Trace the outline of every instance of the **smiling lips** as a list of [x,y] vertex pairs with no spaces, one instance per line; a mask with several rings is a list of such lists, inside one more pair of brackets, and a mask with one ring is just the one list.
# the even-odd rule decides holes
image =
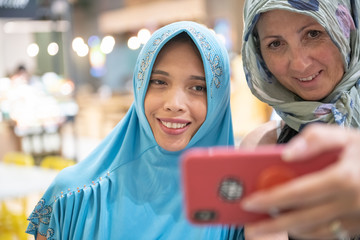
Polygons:
[[191,123],[191,122],[186,121],[182,120],[170,120],[172,121],[166,120],[159,120],[162,129],[166,134],[173,135],[178,135],[184,133],[188,128]]
[[308,77],[304,78],[296,78],[299,80],[303,82],[307,81],[311,81],[312,80],[320,74],[320,72],[316,73]]
[[161,123],[168,128],[174,129],[178,129],[183,128],[189,124],[190,123],[184,123],[170,122],[166,122],[161,120]]

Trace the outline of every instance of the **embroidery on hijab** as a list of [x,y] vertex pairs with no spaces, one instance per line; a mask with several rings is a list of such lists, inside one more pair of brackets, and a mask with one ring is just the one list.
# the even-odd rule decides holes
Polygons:
[[199,32],[192,28],[188,28],[189,31],[194,34],[194,35],[200,42],[201,46],[206,54],[206,58],[207,60],[210,64],[212,72],[212,77],[210,89],[211,89],[211,96],[212,98],[212,94],[213,84],[214,84],[216,88],[219,88],[221,84],[220,78],[223,73],[222,67],[220,63],[220,58],[216,53],[213,57],[211,54],[211,50],[212,50],[211,46],[203,35]]
[[138,89],[141,89],[142,85],[143,87],[144,79],[144,74],[146,70],[151,62],[155,51],[161,42],[162,42],[169,36],[170,36],[173,31],[176,31],[174,30],[169,30],[161,35],[161,37],[155,39],[152,45],[156,48],[154,49],[149,51],[145,54],[145,58],[141,60],[140,70],[139,71],[137,76],[139,84]]
[[[52,213],[53,209],[51,205],[55,202],[60,198],[63,198],[65,193],[65,196],[70,196],[77,192],[79,193],[87,188],[86,184],[82,188],[78,187],[77,186],[76,190],[68,188],[66,193],[62,191],[59,196],[54,196],[53,202],[48,205],[46,205],[46,201],[42,198],[38,203],[35,208],[35,209],[31,215],[27,220],[29,220],[30,231],[34,231],[39,228],[40,223],[42,223],[46,225],[49,225],[50,221],[50,217]],[[45,236],[47,236],[47,239],[51,239],[54,233],[54,231],[52,228],[48,228],[47,233],[45,234],[39,231],[40,235]],[[110,172],[107,172],[105,176],[103,177],[99,177],[98,180],[94,181],[93,180],[91,184],[89,184],[94,186],[100,183],[104,178],[108,178],[110,176]]]
[[[219,88],[221,84],[220,78],[223,73],[220,58],[217,54],[212,55],[211,50],[212,50],[211,46],[204,35],[197,31],[193,28],[190,27],[186,29],[193,34],[199,41],[201,46],[205,53],[206,59],[210,64],[212,73],[212,79],[210,88],[211,90],[211,98],[212,94],[213,84],[217,88]],[[139,84],[138,88],[139,90],[143,86],[144,80],[145,75],[144,74],[146,70],[149,66],[151,62],[157,47],[169,36],[177,29],[173,29],[175,30],[170,30],[161,35],[161,37],[155,39],[152,45],[156,48],[151,50],[146,53],[144,58],[141,60],[141,64],[140,69],[137,75],[138,80]]]
[[[41,223],[42,223],[46,225],[49,225],[50,221],[50,217],[52,212],[52,207],[48,205],[45,205],[45,199],[41,199],[36,206],[34,211],[30,218],[26,219],[30,221],[31,230],[39,229],[38,228],[40,224]],[[49,228],[46,235],[48,235],[51,237],[49,234],[51,234],[52,229]],[[39,231],[39,232],[41,235],[45,235],[46,234],[44,234]]]

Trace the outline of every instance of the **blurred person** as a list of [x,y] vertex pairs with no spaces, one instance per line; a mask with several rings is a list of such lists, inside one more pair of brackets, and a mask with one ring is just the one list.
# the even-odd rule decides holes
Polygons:
[[[259,192],[245,199],[242,205],[245,209],[258,212],[277,212],[276,217],[258,223],[250,224],[245,227],[246,236],[255,237],[259,235],[283,231],[287,231],[291,237],[306,239],[349,239],[360,234],[360,177],[359,150],[360,100],[359,96],[360,76],[360,37],[359,26],[360,2],[353,0],[280,0],[276,1],[260,0],[245,0],[244,17],[245,22],[242,55],[248,85],[254,95],[274,108],[282,120],[269,122],[255,130],[243,139],[241,146],[250,147],[267,144],[289,143],[284,152],[284,159],[290,161],[299,161],[308,156],[339,146],[343,147],[342,154],[337,163],[322,171],[298,179],[266,191]],[[338,126],[321,126],[312,123],[323,123]]]
[[8,88],[2,102],[2,111],[7,116],[7,120],[14,129],[17,136],[22,137],[34,134],[32,133],[38,134],[40,128],[45,128],[48,126],[59,126],[63,121],[64,117],[59,105],[59,103],[56,98],[48,93],[39,79],[29,73],[25,65],[20,64],[14,74],[10,77],[11,83]]
[[16,69],[16,70],[12,76],[11,75],[11,79],[15,85],[18,84],[27,84],[29,83],[30,75],[27,70],[25,66],[26,65],[20,64]]
[[179,160],[181,154],[187,149],[198,146],[233,146],[234,142],[230,106],[230,93],[229,60],[226,50],[211,31],[201,25],[190,22],[178,22],[159,29],[144,46],[138,58],[133,79],[135,100],[126,115],[113,130],[87,158],[76,165],[65,169],[58,175],[30,215],[27,232],[41,239],[200,239],[243,239],[242,227],[212,226],[203,227],[191,225],[184,216],[180,183]]

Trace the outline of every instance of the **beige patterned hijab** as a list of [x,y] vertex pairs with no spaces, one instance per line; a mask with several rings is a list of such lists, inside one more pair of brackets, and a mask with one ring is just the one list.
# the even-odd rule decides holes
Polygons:
[[[314,122],[334,123],[341,126],[358,128],[360,125],[360,48],[360,37],[359,26],[360,2],[357,0],[245,0],[244,17],[245,21],[242,54],[245,72],[248,85],[255,96],[272,106],[284,121],[292,128],[298,131],[302,129],[306,124]],[[326,98],[321,101],[305,101],[281,85],[268,69],[262,57],[255,44],[253,33],[254,28],[261,13],[275,9],[279,9],[286,10],[308,15],[316,19],[327,31],[334,43],[339,49],[343,57],[343,61],[345,72],[341,81]]]

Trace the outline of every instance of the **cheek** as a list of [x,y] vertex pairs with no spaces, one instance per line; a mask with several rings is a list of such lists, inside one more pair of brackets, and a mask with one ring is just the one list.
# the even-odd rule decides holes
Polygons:
[[332,72],[333,73],[329,74],[335,78],[336,83],[339,83],[343,76],[345,71],[344,67],[341,53],[335,49],[333,50],[335,51],[329,51],[325,52],[326,55],[321,59],[330,59],[332,60],[327,63],[328,67]]
[[285,75],[286,71],[286,63],[284,59],[280,57],[276,57],[269,55],[264,55],[263,58],[264,61],[268,70],[278,79],[279,79],[279,76],[284,75]]
[[192,102],[191,106],[194,117],[197,121],[198,122],[201,124],[205,121],[207,112],[207,103],[206,98],[203,99],[195,101]]
[[280,64],[281,58],[274,56],[275,55],[268,52],[270,51],[266,51],[262,45],[260,50],[263,61],[265,66],[262,67],[267,67],[267,68],[271,73],[275,75],[275,72],[277,72],[278,64],[274,64],[275,62]]
[[147,93],[144,100],[144,110],[146,117],[148,120],[149,122],[149,118],[151,114],[152,111],[153,113],[154,108],[156,105],[156,98],[153,97],[153,94],[149,93]]

